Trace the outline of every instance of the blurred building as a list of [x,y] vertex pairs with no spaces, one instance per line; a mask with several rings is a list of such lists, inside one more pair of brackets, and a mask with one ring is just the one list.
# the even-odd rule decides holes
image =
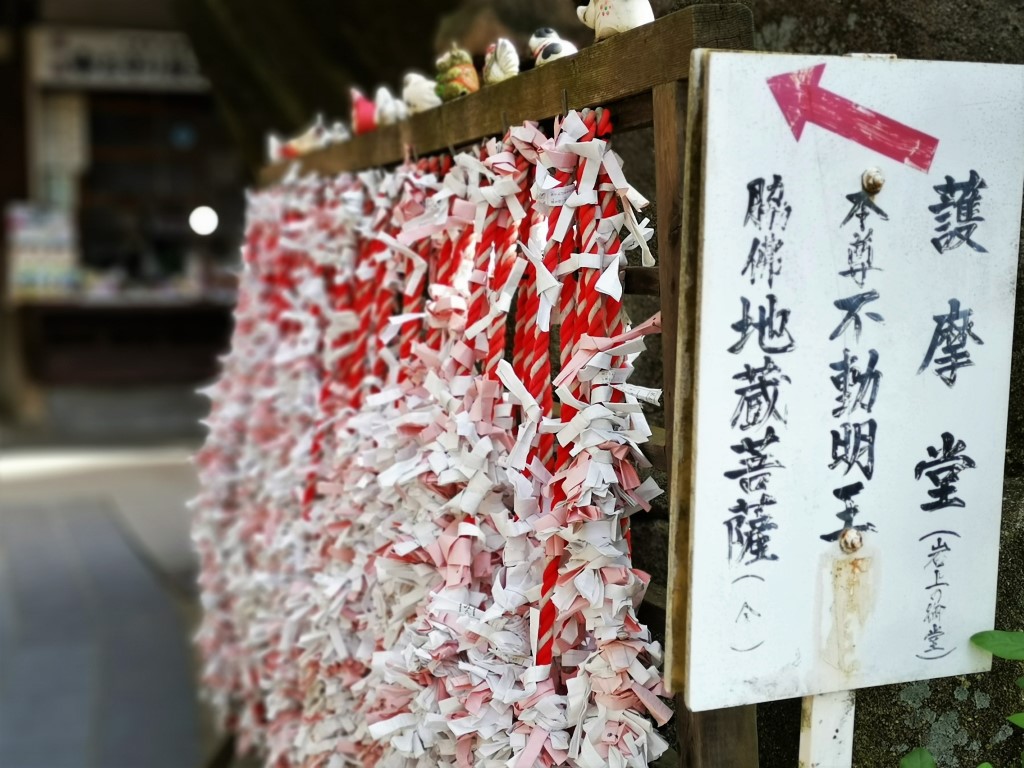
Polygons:
[[401,0],[227,0],[0,0],[0,152],[0,210],[5,214],[0,258],[0,425],[0,439],[24,441],[112,440],[196,432],[205,404],[190,391],[216,373],[216,354],[225,347],[230,330],[231,274],[242,234],[245,185],[263,164],[267,133],[294,135],[320,112],[331,121],[348,115],[350,86],[397,88],[408,69],[431,73],[437,52],[458,41],[481,62],[487,43],[501,35],[523,46],[535,27],[554,24],[582,44],[588,35],[575,18],[575,3],[544,0],[439,0],[428,4]]
[[4,246],[0,255],[2,299],[0,405],[18,440],[86,440],[173,436],[196,431],[203,404],[191,391],[216,373],[216,355],[226,347],[244,209],[244,173],[187,37],[177,27],[169,0],[0,0],[0,96],[4,118],[0,123],[0,205],[4,212]]

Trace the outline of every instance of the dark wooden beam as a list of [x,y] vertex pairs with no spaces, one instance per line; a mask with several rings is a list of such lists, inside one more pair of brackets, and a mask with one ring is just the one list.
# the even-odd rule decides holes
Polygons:
[[304,118],[298,106],[278,99],[275,95],[282,86],[271,79],[231,24],[229,17],[215,11],[206,0],[176,0],[175,9],[183,29],[189,37],[205,75],[213,85],[213,95],[226,127],[251,171],[260,167],[265,159],[264,134],[273,128],[296,128]]
[[[232,33],[244,42],[254,65],[258,64],[261,81],[274,90],[270,94],[277,102],[287,104],[292,122],[287,127],[294,128],[308,124],[316,113],[338,118],[347,116],[349,108],[349,88],[354,80],[350,68],[332,59],[324,44],[315,44],[317,29],[326,19],[311,18],[291,3],[283,3],[278,0],[206,0],[211,5],[219,6],[225,19],[230,21]],[[337,23],[338,16],[327,17]]]
[[349,88],[357,83],[370,92],[381,83],[397,89],[403,73],[412,68],[431,73],[434,61],[434,32],[442,16],[456,8],[461,0],[433,0],[429,3],[410,3],[405,0],[294,0],[173,0],[179,23],[190,38],[228,126],[241,147],[255,177],[265,163],[265,135],[271,131],[292,135],[310,123],[319,112],[331,119],[349,119]]

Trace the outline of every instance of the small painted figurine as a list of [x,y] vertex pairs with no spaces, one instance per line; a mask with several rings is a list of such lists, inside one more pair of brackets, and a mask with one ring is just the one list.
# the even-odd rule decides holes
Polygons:
[[375,96],[376,120],[378,126],[392,125],[408,118],[408,109],[403,101],[394,97],[386,87],[382,86],[377,89]]
[[312,126],[301,134],[288,140],[283,140],[272,133],[268,138],[268,154],[270,162],[277,162],[283,160],[292,160],[333,143],[347,141],[350,137],[348,130],[343,123],[337,122],[330,127],[326,126],[322,115],[318,115]]
[[323,141],[324,146],[332,144],[346,142],[351,139],[351,133],[347,125],[340,121],[335,121],[331,126],[326,129]]
[[377,127],[376,105],[359,90],[352,87],[351,91],[352,113],[352,123],[354,134],[361,135],[374,131]]
[[449,101],[479,90],[480,86],[479,78],[469,53],[453,44],[451,49],[440,57],[436,62],[437,74],[437,95],[444,101]]
[[654,21],[654,15],[649,0],[590,0],[587,5],[577,7],[577,15],[585,25],[595,30],[595,40],[600,40]]
[[405,75],[402,96],[410,114],[415,114],[440,106],[442,102],[436,91],[437,83],[423,75],[415,72],[410,72]]
[[529,41],[529,46],[537,66],[578,53],[576,46],[569,42],[561,39],[557,32],[550,28],[540,28],[534,32]]
[[513,43],[507,39],[501,38],[487,47],[483,71],[483,80],[485,85],[492,85],[511,78],[519,73],[520,65],[519,56]]

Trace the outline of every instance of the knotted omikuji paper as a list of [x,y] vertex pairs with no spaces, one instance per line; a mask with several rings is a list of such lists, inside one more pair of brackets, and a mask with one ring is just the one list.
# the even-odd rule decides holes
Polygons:
[[[660,648],[636,617],[649,578],[630,563],[629,518],[661,493],[652,480],[641,481],[642,445],[650,435],[641,403],[657,403],[661,393],[627,381],[646,334],[660,330],[658,317],[630,330],[621,311],[619,270],[632,250],[649,266],[651,227],[635,213],[647,204],[629,185],[610,143],[610,116],[600,111],[566,116],[549,138],[533,123],[513,128],[505,138],[452,158],[431,158],[397,168],[327,178],[291,175],[274,188],[251,194],[234,338],[219,381],[207,390],[212,402],[207,442],[197,457],[201,480],[192,535],[200,557],[204,619],[198,636],[207,694],[243,749],[260,750],[269,765],[338,768],[345,766],[645,766],[667,748],[655,729],[672,715],[662,698]],[[552,379],[548,335],[557,330],[561,339],[560,372]],[[503,360],[506,328],[514,311],[517,348],[511,360]]]

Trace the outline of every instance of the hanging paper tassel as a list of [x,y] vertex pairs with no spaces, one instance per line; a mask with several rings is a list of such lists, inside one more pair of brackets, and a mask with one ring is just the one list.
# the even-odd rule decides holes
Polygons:
[[[665,747],[651,724],[667,718],[657,666],[661,651],[635,617],[647,576],[633,569],[622,526],[658,492],[652,482],[641,483],[632,462],[650,431],[626,380],[653,322],[627,332],[616,293],[621,251],[639,248],[647,264],[646,222],[637,222],[632,205],[641,203],[608,147],[609,118],[599,112],[567,115],[550,139],[531,123],[511,129],[505,140],[473,153],[331,179],[291,176],[275,188],[251,196],[233,347],[212,395],[209,439],[197,458],[203,487],[193,506],[206,614],[197,640],[206,659],[204,682],[225,723],[275,767],[344,768],[351,766],[645,766]],[[504,359],[507,315],[517,301],[516,348],[511,361]],[[550,332],[560,321],[561,371],[551,382]]]

